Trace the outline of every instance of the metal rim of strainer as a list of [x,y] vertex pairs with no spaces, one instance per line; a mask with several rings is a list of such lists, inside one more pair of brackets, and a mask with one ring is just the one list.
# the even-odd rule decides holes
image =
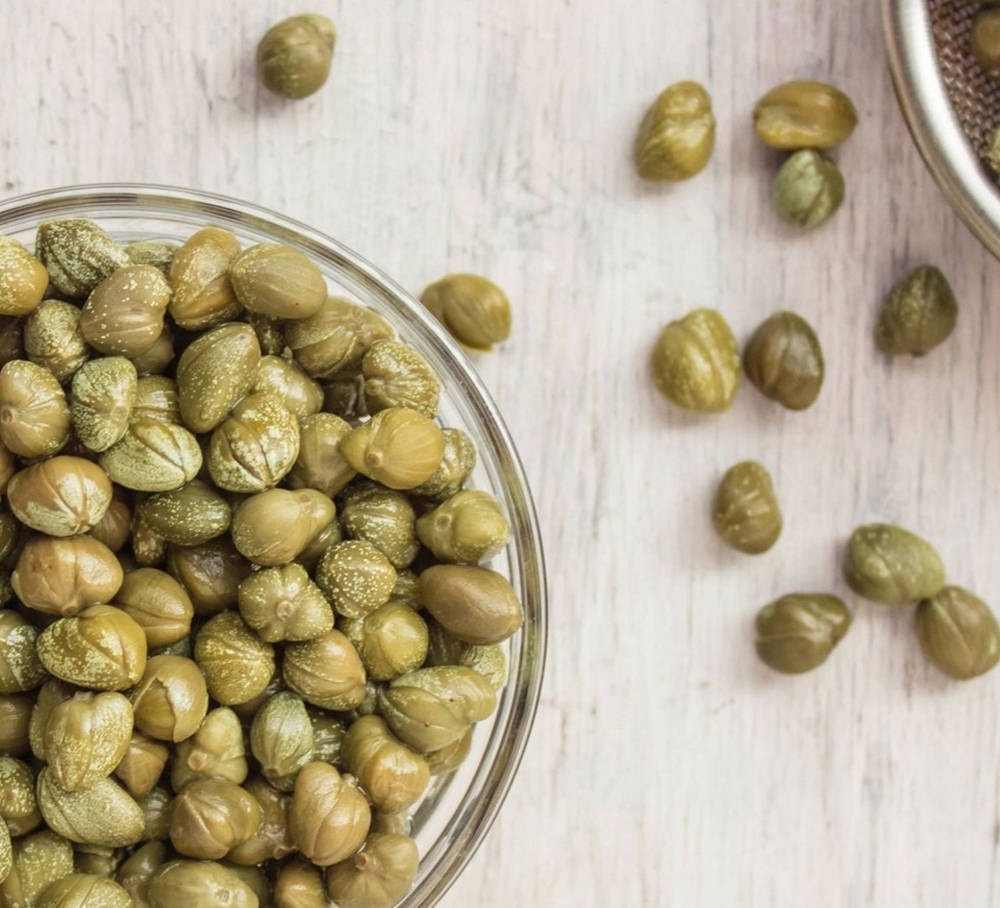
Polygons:
[[944,194],[966,224],[994,256],[1000,257],[1000,193],[993,179],[978,158],[966,137],[951,105],[938,61],[926,0],[882,0],[884,28],[890,68],[899,104],[918,149]]

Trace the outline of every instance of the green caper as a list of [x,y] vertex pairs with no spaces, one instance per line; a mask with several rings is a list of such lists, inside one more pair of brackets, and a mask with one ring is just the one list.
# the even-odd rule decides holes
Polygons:
[[470,727],[464,735],[449,745],[424,753],[432,775],[444,775],[454,771],[462,764],[470,752],[473,729]]
[[40,769],[38,777],[38,801],[43,818],[52,830],[74,842],[112,847],[123,847],[140,842],[144,828],[144,817],[141,809],[134,799],[109,778],[102,778],[89,787],[80,791],[66,791],[53,780],[51,767]]
[[[30,749],[30,731],[31,719],[34,707],[33,697],[21,694],[0,695],[0,753],[18,757],[27,755]],[[39,696],[46,686],[42,685],[39,691]]]
[[489,493],[479,490],[462,490],[423,516],[416,523],[417,536],[439,561],[470,564],[478,564],[499,552],[510,539],[510,528],[498,501]]
[[149,659],[140,680],[131,693],[135,726],[146,735],[163,741],[178,743],[188,738],[198,730],[208,710],[208,692],[205,678],[194,661],[183,656],[162,654]]
[[970,49],[978,64],[993,75],[1000,69],[1000,7],[990,4],[985,4],[980,7],[973,20],[970,36]]
[[690,178],[704,169],[710,159],[714,145],[715,123],[709,93],[698,82],[682,81],[668,86],[657,98],[642,118],[634,144],[634,159],[641,179],[657,181],[676,181]]
[[36,903],[37,908],[116,908],[132,908],[134,903],[127,891],[115,881],[92,873],[76,872],[65,876],[47,886]]
[[136,563],[141,566],[153,567],[160,564],[166,556],[168,548],[168,542],[148,525],[139,514],[134,514],[132,522],[132,552]]
[[203,458],[201,449],[195,436],[181,425],[159,421],[142,420],[132,422],[120,440],[100,455],[98,462],[112,480],[125,488],[146,492],[156,492],[176,489],[195,478],[202,466]]
[[428,632],[426,622],[407,604],[397,601],[389,601],[364,617],[355,619],[344,619],[342,629],[359,653],[367,673],[375,680],[389,680],[421,666],[426,656],[428,644]]
[[156,870],[165,863],[167,856],[166,846],[160,841],[149,841],[135,850],[119,867],[117,873],[117,880],[132,898],[136,908],[149,908],[148,893],[149,882]]
[[23,316],[29,314],[43,299],[49,280],[48,274],[42,262],[34,256],[18,241],[10,237],[0,236],[0,316]]
[[966,680],[985,673],[994,667],[1000,659],[1000,626],[988,605],[969,591],[955,586],[947,586],[921,602],[916,612],[916,631],[924,655],[941,671],[955,679]]
[[289,827],[293,841],[300,852],[317,866],[330,866],[352,855],[364,841],[370,826],[371,812],[367,801],[357,789],[350,778],[342,776],[333,766],[313,761],[301,769],[297,778],[289,814]]
[[0,826],[5,826],[12,836],[16,837],[24,835],[35,829],[42,821],[35,793],[35,774],[29,766],[21,760],[8,756],[0,756],[0,822]]
[[55,300],[45,300],[25,319],[23,336],[24,346],[29,360],[47,369],[61,382],[67,382],[90,356],[90,349],[80,329],[81,311],[76,305]]
[[391,908],[408,890],[417,872],[419,859],[416,843],[407,835],[373,832],[368,837],[363,848],[355,855],[329,869],[327,873],[327,892],[340,908]]
[[905,354],[922,356],[948,338],[953,331],[957,318],[957,303],[949,283],[941,271],[934,266],[924,265],[916,268],[897,281],[883,302],[876,328],[876,343],[882,351],[891,355]]
[[851,616],[843,602],[836,596],[818,593],[787,594],[762,608],[756,619],[756,650],[762,661],[775,670],[786,673],[801,673],[809,671],[822,664],[849,629]]
[[329,602],[301,565],[293,563],[287,565],[260,570],[244,580],[239,586],[238,599],[240,612],[246,622],[265,642],[274,643],[283,641],[298,642],[317,638],[333,628],[333,613]]
[[824,377],[824,360],[819,342],[812,328],[801,316],[789,311],[780,311],[771,316],[757,327],[744,349],[743,364],[748,378],[765,396],[792,410],[800,410],[809,407],[818,397]]
[[250,732],[250,744],[252,752],[268,782],[280,791],[292,792],[299,769],[314,759],[314,742],[313,729],[302,698],[289,691],[282,691],[275,694],[259,709],[252,722]]
[[233,848],[247,841],[259,826],[262,816],[260,806],[252,796],[238,785],[222,778],[200,778],[189,783],[175,797],[170,808],[170,840],[176,851],[186,856],[203,859],[221,859]]
[[136,422],[147,421],[158,421],[179,424],[181,420],[176,382],[172,378],[158,375],[140,377],[137,383],[135,403],[132,410],[130,421]]
[[284,489],[268,489],[244,500],[234,511],[231,533],[238,552],[258,565],[271,566],[286,564],[297,558],[316,536],[332,522],[335,516],[335,507],[332,501],[320,492],[310,489],[291,491]]
[[161,271],[151,265],[129,265],[114,272],[95,287],[88,297],[81,314],[80,329],[88,344],[105,355],[121,355],[131,358],[139,356],[150,349],[163,332],[165,314],[171,295],[170,287]]
[[165,745],[137,731],[133,731],[125,753],[114,772],[134,798],[145,796],[153,789],[163,772],[169,756],[169,751]]
[[169,837],[170,804],[173,796],[165,789],[161,787],[154,787],[148,794],[135,798],[143,813],[144,826],[143,830],[142,841],[165,839]]
[[228,908],[258,908],[259,901],[253,890],[232,871],[215,861],[181,860],[171,860],[158,868],[149,880],[147,894],[149,908],[176,908],[181,905],[200,906],[224,906]]
[[420,600],[433,617],[452,635],[466,643],[485,645],[502,642],[518,630],[523,622],[523,611],[519,600],[511,584],[502,574],[483,567],[450,564],[433,566],[420,573]]
[[168,311],[178,326],[186,330],[196,331],[214,327],[240,315],[242,307],[236,297],[228,276],[229,265],[240,250],[240,243],[230,231],[216,227],[206,227],[192,235],[174,254],[168,275],[173,292]]
[[[69,840],[51,830],[46,829],[13,841],[7,862],[2,857],[8,848],[0,844],[0,864],[6,863],[10,871],[0,885],[0,904],[12,906],[36,906],[41,895],[49,885],[73,872],[73,847]],[[9,838],[1,840],[9,843]]]
[[126,574],[113,601],[141,627],[146,637],[148,648],[152,649],[177,643],[189,635],[194,611],[191,600],[183,586],[166,572],[150,567],[141,567]]
[[845,190],[843,177],[835,164],[812,149],[803,149],[793,153],[779,168],[772,185],[772,200],[776,213],[784,222],[807,229],[816,228],[835,213],[843,201]]
[[44,732],[44,745],[53,782],[67,791],[79,791],[110,775],[126,753],[131,739],[133,716],[131,705],[126,697],[116,692],[91,693],[79,692],[69,699],[55,706],[49,715]]
[[368,351],[362,360],[362,373],[365,379],[364,392],[367,411],[372,414],[390,407],[409,407],[431,418],[436,414],[441,383],[432,369],[418,352],[408,344],[393,340],[382,340],[375,343]]
[[387,321],[371,310],[339,297],[328,297],[312,316],[291,321],[285,325],[285,339],[297,362],[314,378],[324,379],[358,370],[365,354],[377,340],[393,338],[394,333]]
[[102,452],[120,440],[127,430],[137,393],[138,377],[135,366],[125,357],[103,357],[83,364],[73,377],[72,385],[71,414],[74,429],[81,442],[92,451]]
[[281,865],[278,869],[274,884],[275,904],[281,908],[329,908],[329,900],[326,893],[320,869],[299,856]]
[[939,592],[945,583],[945,570],[939,555],[931,545],[921,538],[898,526],[876,523],[858,527],[850,537],[844,563],[844,573],[848,583],[855,592],[871,601],[891,605],[904,605],[919,599],[930,598]]
[[231,705],[245,702],[263,692],[274,673],[275,659],[273,647],[259,638],[245,623],[237,612],[223,612],[206,622],[196,636],[195,657],[213,699],[224,705]]
[[325,709],[340,711],[350,710],[361,704],[365,697],[366,674],[358,653],[345,635],[337,630],[332,630],[322,636],[306,642],[290,644],[285,647],[282,669],[285,682],[309,704]]
[[421,301],[455,338],[470,349],[488,351],[494,344],[506,341],[510,334],[512,317],[509,300],[501,288],[487,278],[474,274],[460,273],[446,276],[428,286],[421,295]]
[[101,282],[114,272],[131,264],[128,255],[101,227],[92,221],[81,218],[68,218],[44,222],[39,225],[36,238],[36,254],[48,270],[49,280],[59,293],[71,299],[83,299]]
[[719,412],[729,408],[739,382],[740,372],[739,350],[728,324],[717,311],[710,309],[696,309],[666,326],[661,333],[653,351],[651,363],[654,382],[661,393],[675,404],[686,409],[709,412]]
[[346,725],[339,719],[326,712],[313,709],[308,713],[313,727],[314,743],[314,759],[339,766],[342,761],[342,749],[347,730]]
[[429,780],[429,770],[425,759],[395,739],[383,719],[372,715],[359,718],[349,728],[344,745],[344,762],[348,771],[357,778],[373,804],[380,810],[391,812],[402,810],[414,804],[424,792]]
[[322,407],[324,394],[321,386],[306,374],[304,370],[294,361],[281,356],[269,355],[262,356],[256,370],[250,393],[264,393],[276,398],[283,406],[297,418],[302,420],[314,414],[318,414]]
[[760,554],[770,549],[778,539],[782,528],[782,517],[769,472],[755,461],[744,461],[730,468],[724,475],[713,500],[712,517],[715,528],[724,541],[732,547],[749,554]]
[[857,113],[850,99],[843,93],[830,85],[806,80],[795,80],[777,86],[766,93],[758,102],[753,111],[753,123],[758,136],[766,144],[775,148],[792,150],[813,148],[826,149],[840,144],[850,136],[857,123]]
[[194,480],[179,489],[156,494],[145,500],[137,508],[137,513],[150,528],[169,543],[184,546],[200,545],[225,533],[231,523],[231,509],[229,503],[211,486],[200,480]]
[[124,251],[132,264],[144,264],[153,265],[163,272],[165,276],[169,276],[170,268],[175,255],[180,247],[176,243],[150,240],[133,242],[124,247]]
[[27,458],[45,457],[56,453],[66,442],[69,436],[71,416],[64,392],[58,381],[47,369],[25,360],[15,360],[5,364],[0,371],[0,441],[11,453]]
[[316,581],[326,594],[337,613],[349,618],[361,617],[388,601],[397,577],[396,571],[385,555],[370,543],[358,540],[348,540],[330,547],[322,557],[316,571]]
[[[77,844],[74,849],[75,854],[74,865],[77,874],[107,879],[113,876],[122,857],[122,850],[105,846],[85,844]],[[132,908],[127,899],[123,902],[123,908]]]
[[212,615],[236,605],[239,585],[251,572],[251,563],[239,553],[229,538],[219,538],[199,546],[189,547],[170,546],[168,553],[167,569],[184,587],[190,597],[197,614]]
[[324,84],[329,74],[336,37],[335,27],[327,17],[317,14],[305,14],[290,17],[271,27],[260,41],[257,51],[257,64],[262,82],[271,91],[290,99],[299,99],[313,94]]
[[438,501],[445,500],[459,491],[476,465],[476,451],[471,439],[461,429],[446,428],[441,431],[444,438],[444,450],[441,462],[438,468],[430,478],[409,492],[414,495]]
[[265,861],[280,859],[291,853],[294,849],[288,828],[288,810],[290,803],[289,796],[277,790],[260,777],[255,777],[246,783],[245,788],[261,807],[262,819],[257,831],[245,842],[231,850],[227,856],[227,861],[240,866],[247,866],[260,864]]
[[229,277],[238,300],[248,311],[284,319],[306,319],[316,314],[326,299],[327,285],[319,268],[303,254],[294,248],[277,244],[259,244],[243,250],[232,261],[229,268]]
[[177,745],[170,778],[174,791],[179,792],[192,782],[204,778],[220,778],[240,786],[246,779],[249,771],[242,727],[238,716],[231,708],[219,707],[208,712],[195,733]]
[[18,613],[11,610],[0,610],[0,694],[10,694],[32,690],[41,685],[46,678],[46,669],[36,651],[37,629]]
[[419,550],[416,525],[416,516],[413,506],[405,494],[372,484],[350,488],[350,494],[346,493],[340,513],[340,521],[345,533],[349,538],[362,540],[372,544],[386,556],[397,570],[403,569],[412,563]]
[[339,443],[352,430],[350,424],[332,413],[320,412],[299,419],[300,443],[298,457],[287,478],[291,489],[309,488],[317,490],[332,498],[354,478],[356,472],[347,462],[339,450]]
[[444,451],[444,440],[440,429],[431,419],[412,409],[401,407],[392,407],[378,412],[369,420],[351,431],[340,443],[339,448],[345,459],[355,470],[392,489],[410,489],[430,479],[440,465]]
[[369,415],[364,400],[364,379],[362,374],[348,374],[329,379],[323,384],[324,392],[324,410],[352,422],[359,421]]

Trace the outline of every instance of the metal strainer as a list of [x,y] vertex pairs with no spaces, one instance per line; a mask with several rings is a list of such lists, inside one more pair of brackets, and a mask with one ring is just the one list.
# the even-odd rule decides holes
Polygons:
[[919,150],[939,185],[965,222],[994,255],[1000,258],[1000,192],[996,177],[982,160],[995,130],[1000,126],[1000,79],[987,75],[968,51],[972,20],[981,3],[974,0],[882,0],[886,37],[891,71],[900,105]]

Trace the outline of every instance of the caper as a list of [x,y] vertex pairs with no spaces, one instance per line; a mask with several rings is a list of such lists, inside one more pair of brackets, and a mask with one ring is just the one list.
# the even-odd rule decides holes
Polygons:
[[122,438],[128,427],[137,392],[138,377],[135,365],[123,357],[103,357],[84,364],[73,376],[71,413],[74,430],[82,443],[92,451],[99,452],[106,450]]
[[361,618],[343,620],[342,630],[359,652],[367,673],[375,680],[389,680],[421,666],[426,656],[428,644],[428,634],[426,622],[407,604],[397,601],[390,601]]
[[130,743],[133,721],[132,709],[128,699],[119,693],[111,692],[96,693],[80,692],[69,699],[55,706],[49,714],[44,733],[44,745],[53,782],[68,791],[80,791],[109,776],[124,756]]
[[420,518],[416,524],[417,536],[438,560],[457,563],[477,564],[497,554],[509,541],[510,529],[499,503],[493,496],[483,490],[465,490],[459,492]]
[[57,291],[71,299],[83,299],[99,284],[117,270],[130,265],[130,259],[122,248],[95,222],[81,218],[69,218],[43,222],[38,226],[35,246],[38,257],[48,270],[49,279]]
[[90,356],[90,349],[80,327],[81,311],[76,305],[55,300],[47,300],[39,304],[25,320],[23,336],[24,346],[29,360],[47,369],[61,382],[67,382]]
[[147,895],[150,908],[176,908],[181,905],[200,906],[224,906],[228,908],[258,908],[259,902],[252,889],[231,870],[214,861],[180,860],[171,860],[158,868],[149,881]]
[[271,27],[260,41],[257,51],[257,64],[262,82],[271,91],[290,99],[299,99],[313,94],[324,84],[329,74],[336,37],[335,27],[327,17],[319,14],[306,14],[289,17]]
[[174,655],[158,655],[149,659],[141,679],[131,693],[135,726],[144,733],[156,739],[175,743],[185,740],[197,731],[208,710],[208,695],[205,679],[194,662],[187,658]]
[[25,360],[14,360],[4,365],[0,371],[0,441],[12,453],[28,458],[49,456],[58,451],[67,441],[70,428],[70,410],[64,393],[58,381],[47,369]]
[[945,586],[935,594],[923,600],[918,607],[916,615],[916,631],[924,655],[941,671],[955,679],[966,680],[985,673],[994,667],[1000,659],[1000,626],[988,605],[969,591],[956,586]]
[[151,567],[144,567],[126,573],[113,601],[141,627],[146,638],[148,648],[153,649],[174,644],[187,637],[190,633],[194,609],[190,598],[181,584],[168,573]]
[[275,903],[278,908],[329,908],[330,901],[326,893],[320,870],[310,862],[298,857],[280,866],[275,879],[274,888]]
[[727,544],[747,554],[760,554],[770,549],[778,539],[782,528],[782,517],[769,473],[762,465],[753,461],[744,461],[730,468],[723,477],[716,492],[712,507],[712,519],[717,532]]
[[265,861],[281,859],[294,850],[288,827],[288,811],[290,803],[290,797],[274,788],[262,778],[256,777],[246,783],[245,788],[261,807],[262,819],[256,831],[247,841],[231,850],[227,856],[228,861],[238,865],[256,865]]
[[646,180],[676,181],[690,178],[705,168],[710,158],[714,146],[715,124],[709,93],[697,82],[683,81],[668,86],[657,98],[645,114],[640,124],[634,145],[635,162],[640,177]]
[[378,809],[389,812],[399,811],[413,805],[423,793],[429,781],[429,770],[425,759],[395,739],[384,720],[376,716],[366,716],[356,720],[349,729],[344,744],[344,760],[346,768],[356,777],[372,802]]
[[208,456],[208,468],[213,481],[220,488],[236,492],[258,492],[276,485],[293,468],[299,453],[299,425],[295,416],[270,395],[257,393],[243,398],[228,417],[212,434]]
[[31,768],[25,763],[10,756],[0,756],[0,821],[0,825],[5,826],[13,837],[25,835],[35,829],[42,821],[35,793],[35,775]]
[[88,344],[103,354],[135,357],[149,350],[163,332],[163,320],[171,295],[170,287],[161,271],[151,265],[129,265],[114,272],[94,288],[84,305],[80,322],[80,329]]
[[141,420],[132,422],[121,440],[100,455],[99,463],[113,481],[126,488],[146,492],[168,491],[176,489],[195,478],[202,466],[202,451],[194,435],[180,425],[159,421]]
[[931,545],[921,538],[898,526],[877,523],[858,527],[850,537],[844,563],[844,573],[848,583],[856,593],[875,602],[891,605],[904,605],[919,599],[930,598],[939,592],[945,583],[945,571],[939,555]]
[[134,903],[127,891],[115,881],[95,874],[76,872],[63,877],[47,886],[36,903],[37,908],[115,908],[132,908]]
[[181,488],[153,495],[138,506],[137,513],[150,528],[169,543],[184,546],[200,545],[225,533],[229,528],[231,521],[231,509],[229,503],[213,488],[201,480],[194,480]]
[[850,136],[857,123],[857,113],[849,98],[839,90],[827,84],[804,80],[795,80],[777,86],[766,93],[758,102],[753,111],[754,127],[760,139],[769,146],[781,149],[830,148],[840,144]]
[[500,287],[486,278],[475,274],[460,273],[446,276],[428,286],[421,295],[421,301],[455,338],[466,346],[476,350],[490,351],[493,344],[508,340],[512,318],[509,300]]
[[739,350],[729,326],[717,311],[710,309],[696,309],[666,326],[661,333],[653,351],[651,363],[654,382],[659,391],[672,402],[685,409],[709,412],[723,411],[729,408],[739,382],[740,372]]
[[366,674],[358,653],[345,635],[337,630],[331,630],[322,636],[306,642],[290,644],[285,647],[282,669],[285,683],[308,703],[328,710],[345,711],[357,707],[365,698]]
[[143,837],[144,817],[141,809],[134,799],[109,778],[102,778],[89,787],[79,791],[66,791],[55,782],[50,767],[43,767],[38,774],[38,802],[43,817],[52,830],[74,842],[112,847],[123,847],[137,843]]
[[181,420],[178,395],[176,383],[172,378],[156,375],[140,377],[137,384],[135,405],[132,410],[130,421],[137,422],[148,421],[174,423],[179,424]]
[[523,611],[519,600],[511,584],[503,575],[483,567],[459,565],[435,565],[423,571],[420,576],[420,600],[434,618],[452,635],[467,643],[483,645],[501,642],[516,632],[523,622]]
[[145,522],[141,515],[137,513],[133,517],[131,542],[134,559],[137,565],[151,567],[161,564],[167,554],[168,544],[164,538]]
[[231,261],[228,275],[238,299],[248,311],[284,319],[305,319],[316,314],[326,299],[326,283],[318,267],[299,251],[291,247],[275,244],[259,244],[243,250]]
[[259,639],[236,612],[223,612],[206,622],[196,636],[195,657],[213,699],[224,705],[238,704],[251,699],[263,691],[274,673],[275,663],[273,646]]
[[280,791],[292,792],[299,769],[314,759],[313,729],[303,701],[300,697],[289,691],[282,691],[271,696],[258,711],[253,720],[250,731],[250,746],[265,778]]
[[358,369],[366,352],[378,340],[392,338],[394,333],[388,322],[375,312],[341,298],[328,297],[313,315],[289,322],[285,328],[285,338],[296,360],[310,376],[321,379]]
[[122,781],[130,794],[136,798],[147,795],[154,788],[165,768],[169,754],[168,747],[134,729],[124,755],[114,770],[115,775]]
[[1000,7],[990,4],[985,4],[980,7],[973,20],[970,36],[970,51],[980,65],[991,74],[995,74],[1000,68]]
[[239,553],[230,539],[224,538],[211,541],[199,546],[187,547],[171,546],[168,552],[167,567],[171,574],[182,583],[194,606],[196,613],[206,615],[215,614],[236,605],[239,585],[251,572],[250,562]]
[[87,532],[103,518],[112,498],[111,482],[100,467],[82,458],[60,455],[37,463],[20,471],[11,478],[7,490],[8,503],[15,517],[31,528],[53,536],[71,536]]
[[[0,887],[0,903],[11,906],[36,906],[41,895],[49,885],[73,872],[73,847],[69,840],[51,830],[46,829],[14,841],[10,849],[9,837],[0,839],[0,865],[6,864],[9,870]],[[8,859],[4,861],[3,852],[7,852]]]
[[368,421],[357,427],[340,442],[340,452],[355,470],[392,489],[411,489],[429,479],[440,465],[444,451],[444,441],[440,428],[431,420],[417,411],[401,407],[394,407],[379,411]]
[[313,538],[335,518],[335,506],[328,497],[312,489],[292,491],[281,489],[271,489],[246,498],[237,508],[233,516],[231,535],[238,551],[256,564],[270,566],[286,564],[297,558]]
[[119,552],[124,546],[128,540],[132,519],[131,510],[120,489],[114,488],[113,497],[104,516],[92,527],[89,535],[113,553]]
[[261,820],[261,810],[255,799],[241,787],[227,780],[218,778],[202,778],[191,782],[174,798],[170,810],[170,841],[180,854],[202,859],[221,859],[233,848],[247,841],[256,830]]
[[[89,877],[108,880],[113,876],[122,858],[122,850],[113,847],[87,844],[77,844],[74,849],[75,856],[74,863],[76,874]],[[130,902],[125,898],[122,908],[131,908]],[[117,897],[120,899],[124,897],[123,893],[119,892]]]
[[13,589],[23,604],[40,612],[66,617],[91,606],[111,601],[118,592],[123,580],[123,573],[117,558],[105,545],[87,536],[75,536],[64,538],[39,535],[28,540],[21,552],[11,578]]
[[25,756],[29,751],[29,730],[33,707],[32,697],[19,694],[0,694],[0,753],[16,756]]
[[362,361],[362,373],[365,379],[364,392],[367,411],[372,414],[391,407],[409,407],[431,418],[436,414],[441,381],[420,354],[409,345],[395,340],[380,340],[369,349]]
[[819,342],[809,323],[795,312],[781,311],[769,317],[756,328],[744,349],[743,364],[748,378],[765,396],[792,410],[800,410],[809,407],[818,397],[824,377],[824,360]]
[[786,223],[809,229],[819,226],[837,211],[844,198],[844,180],[836,164],[811,149],[804,149],[793,153],[778,170],[772,186],[772,199],[776,213]]
[[13,238],[0,236],[0,316],[23,316],[29,314],[42,300],[49,281],[48,274],[42,262],[34,256],[19,242]]
[[298,774],[289,814],[289,827],[293,841],[300,852],[317,866],[329,866],[347,858],[356,851],[365,839],[370,826],[370,809],[365,798],[350,781],[328,764],[313,762],[303,767]]
[[179,792],[192,782],[204,778],[220,778],[240,786],[246,779],[249,771],[242,728],[239,718],[231,708],[219,707],[208,712],[194,735],[181,742],[177,746],[170,777],[173,789]]
[[330,547],[322,557],[316,571],[316,581],[326,594],[337,613],[349,618],[360,617],[387,602],[396,581],[397,574],[390,561],[370,543],[358,540],[348,540]]
[[158,868],[164,864],[167,858],[167,850],[165,845],[158,841],[150,841],[136,849],[118,868],[117,877],[119,882],[132,898],[136,908],[149,908],[148,893],[149,882]]
[[141,353],[131,356],[130,360],[136,369],[138,375],[146,377],[160,374],[173,362],[175,354],[174,343],[174,332],[166,322],[161,333],[151,346]]
[[410,494],[440,501],[447,499],[459,491],[475,466],[476,460],[476,451],[471,439],[460,429],[446,428],[441,431],[444,438],[444,451],[440,465],[429,479],[410,490]]
[[168,838],[170,816],[169,809],[172,798],[171,794],[165,789],[160,787],[154,787],[149,793],[136,799],[143,813],[144,824],[142,841]]
[[351,430],[350,424],[334,414],[322,412],[300,418],[300,443],[298,457],[287,478],[291,489],[312,488],[332,497],[342,490],[357,473],[347,462],[339,450],[339,443]]
[[129,243],[124,247],[124,251],[132,264],[144,264],[156,266],[165,276],[169,276],[170,269],[174,258],[180,247],[176,243],[152,240]]
[[230,231],[216,227],[206,227],[192,235],[174,254],[169,271],[169,280],[173,292],[168,311],[178,326],[186,330],[195,331],[211,328],[241,314],[242,306],[236,298],[228,274],[229,265],[240,250],[240,243]]
[[279,356],[262,356],[254,376],[251,393],[263,393],[271,396],[296,417],[301,420],[319,412],[323,405],[323,390],[295,361]]
[[417,872],[419,859],[416,843],[406,835],[372,832],[360,852],[330,868],[327,873],[327,892],[340,908],[391,908],[408,890]]
[[894,285],[883,302],[876,328],[876,343],[882,351],[891,355],[908,354],[914,356],[922,356],[951,336],[957,319],[957,303],[949,283],[941,271],[934,266],[924,265],[916,268],[905,275]]
[[272,643],[283,641],[298,642],[313,639],[326,633],[333,628],[333,613],[329,603],[318,586],[310,580],[308,573],[300,564],[292,564],[260,570],[243,581],[238,589],[238,602],[241,615],[263,640]]
[[851,616],[843,602],[836,596],[818,593],[787,594],[762,608],[756,619],[756,650],[762,661],[775,670],[786,673],[801,673],[809,671],[821,665],[850,628]]

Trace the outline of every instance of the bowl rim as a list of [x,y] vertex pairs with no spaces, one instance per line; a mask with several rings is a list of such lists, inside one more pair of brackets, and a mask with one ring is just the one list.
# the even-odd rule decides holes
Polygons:
[[[389,299],[418,324],[437,354],[452,364],[460,376],[461,392],[473,406],[493,447],[503,451],[505,492],[513,494],[519,513],[519,533],[514,535],[520,566],[522,597],[532,599],[533,634],[522,645],[522,658],[529,649],[531,671],[524,686],[508,684],[514,699],[505,730],[514,733],[503,754],[493,752],[491,766],[502,765],[499,777],[490,776],[489,785],[481,791],[479,800],[465,814],[465,820],[428,877],[404,898],[405,904],[433,905],[447,892],[477,851],[491,829],[516,777],[535,721],[544,677],[548,638],[548,590],[543,547],[537,513],[521,459],[495,402],[464,351],[417,299],[375,265],[339,241],[301,221],[256,204],[204,190],[155,183],[103,182],[52,187],[0,200],[0,235],[11,221],[28,217],[42,221],[46,214],[70,207],[90,208],[99,220],[101,207],[114,210],[137,206],[136,217],[156,217],[155,209],[187,217],[196,214],[242,223],[254,230],[285,237],[342,269],[354,281]],[[478,782],[485,767],[479,766],[471,786]]]
[[882,0],[883,24],[890,69],[897,98],[905,120],[920,153],[942,191],[968,227],[994,256],[1000,257],[1000,193],[965,136],[947,93],[938,61],[926,0]]

